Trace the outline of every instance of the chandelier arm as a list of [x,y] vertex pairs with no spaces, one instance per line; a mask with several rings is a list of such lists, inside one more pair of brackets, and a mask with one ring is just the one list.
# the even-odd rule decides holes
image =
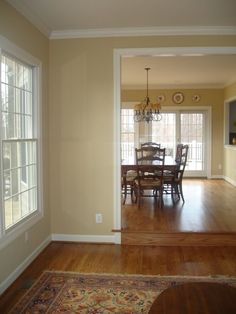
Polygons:
[[158,103],[158,108],[154,107],[157,105],[155,104],[151,104],[150,102],[148,86],[148,71],[151,69],[147,67],[145,69],[147,73],[147,76],[146,97],[142,104],[143,104],[143,107],[136,110],[135,109],[134,120],[135,122],[139,122],[144,121],[148,123],[151,121],[160,121],[162,117],[162,116],[159,110],[160,108],[159,104]]

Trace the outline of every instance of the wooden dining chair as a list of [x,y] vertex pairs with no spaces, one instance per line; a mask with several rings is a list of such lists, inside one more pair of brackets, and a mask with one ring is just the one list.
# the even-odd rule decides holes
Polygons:
[[176,149],[175,161],[176,163],[180,163],[181,161],[182,151],[184,144],[177,144]]
[[154,147],[161,148],[161,144],[160,144],[153,142],[146,142],[141,144],[141,148],[146,147],[151,147],[149,146]]
[[164,180],[163,176],[165,156],[165,148],[161,149],[158,149],[158,156],[155,156],[155,160],[156,164],[145,164],[147,165],[142,164],[137,166],[137,176],[134,182],[134,191],[136,198],[137,204],[140,209],[140,202],[142,197],[154,197],[155,199],[159,198],[159,204],[161,208],[163,205],[163,188]]
[[182,143],[180,147],[179,145],[178,157],[176,160],[176,169],[171,172],[167,173],[164,174],[164,189],[166,193],[170,192],[171,193],[172,201],[175,202],[175,197],[176,199],[176,196],[179,201],[181,196],[182,199],[184,203],[185,201],[183,193],[182,182],[185,169],[187,161],[189,146],[187,145],[182,145]]
[[152,163],[158,162],[160,161],[159,157],[161,156],[162,152],[162,151],[159,147],[145,146],[146,147],[136,148],[135,150],[136,164],[139,165],[154,164]]
[[130,194],[132,204],[134,201],[134,180],[137,176],[137,171],[133,170],[124,170],[122,166],[121,169],[121,187],[123,195],[124,195],[122,204],[124,205],[126,203],[127,195]]

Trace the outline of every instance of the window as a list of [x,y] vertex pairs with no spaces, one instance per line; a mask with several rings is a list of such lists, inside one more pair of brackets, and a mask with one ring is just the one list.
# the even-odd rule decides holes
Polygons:
[[188,160],[186,167],[186,171],[190,170],[191,171],[204,171],[205,165],[205,153],[204,149],[205,139],[205,113],[199,112],[185,112],[187,113],[182,112],[180,117],[181,123],[181,142],[189,145]]
[[162,118],[160,121],[151,123],[151,128],[152,142],[155,142],[161,144],[161,146],[166,148],[166,155],[173,157],[175,156],[176,138],[176,115],[177,114],[169,112],[171,113],[162,113]]
[[135,129],[134,114],[134,110],[132,109],[121,109],[121,157],[122,163],[133,163],[135,158],[134,154],[135,148],[134,150],[135,144]]
[[189,148],[188,159],[185,171],[186,176],[202,177],[210,176],[210,153],[209,149],[211,141],[210,127],[211,123],[211,110],[207,107],[186,107],[181,110],[176,107],[168,109],[168,108],[163,109],[162,113],[162,117],[161,121],[148,123],[144,122],[135,123],[133,119],[133,109],[129,109],[134,103],[126,103],[122,105],[127,107],[121,109],[121,156],[123,164],[131,164],[135,162],[134,152],[136,147],[138,148],[142,143],[150,141],[161,144],[161,146],[166,148],[166,155],[174,158],[176,153],[176,145],[179,143],[188,144]]
[[27,62],[5,50],[0,50],[1,69],[0,73],[1,91],[1,98],[0,109],[1,107],[0,128],[1,169],[0,173],[1,186],[1,210],[0,214],[1,224],[1,237],[3,237],[26,223],[39,214],[40,210],[40,183],[39,177],[40,173],[39,168],[40,164],[39,151],[40,149],[38,124],[39,116],[38,103],[39,67],[33,63]]

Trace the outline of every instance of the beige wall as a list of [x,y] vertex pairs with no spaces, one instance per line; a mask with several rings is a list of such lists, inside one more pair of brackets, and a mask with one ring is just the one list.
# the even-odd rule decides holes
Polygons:
[[228,86],[224,89],[224,100],[226,100],[226,101],[231,99],[234,98],[235,100],[236,96],[236,82]]
[[29,237],[29,241],[25,243],[23,234],[17,238],[7,246],[0,250],[0,283],[8,277],[16,268],[22,264],[25,260],[50,234],[50,218],[48,204],[48,139],[48,70],[49,48],[49,40],[46,38],[35,28],[4,1],[0,1],[0,34],[35,57],[42,61],[42,106],[43,113],[43,154],[44,166],[43,170],[44,180],[44,218],[28,231]]
[[[216,46],[236,46],[236,36],[199,36],[175,37],[171,36],[151,37],[56,40],[49,41],[27,21],[4,1],[0,1],[0,33],[42,61],[43,67],[43,129],[44,151],[44,200],[45,218],[29,231],[30,241],[25,244],[24,235],[20,236],[12,243],[0,251],[0,281],[4,280],[11,272],[29,256],[32,252],[50,233],[96,235],[110,235],[113,225],[114,193],[113,189],[114,169],[113,147],[114,143],[113,72],[113,49],[118,48]],[[222,106],[222,91],[215,91],[214,96],[210,96],[206,91],[202,91],[202,105],[212,105],[213,111],[213,128],[215,133],[213,146],[212,150],[217,157],[213,162],[213,173],[218,174],[217,164],[222,157]],[[95,224],[95,216],[97,212],[102,213],[104,220],[103,224]],[[50,64],[49,99],[48,103],[48,64]],[[52,226],[50,231],[49,205],[50,205]],[[186,100],[190,97],[186,90]],[[47,138],[49,129],[49,144]]]
[[[220,36],[204,37],[195,36],[189,37],[156,37],[81,39],[51,40],[50,45],[50,158],[51,163],[50,174],[50,201],[52,212],[52,232],[57,233],[91,235],[110,235],[113,227],[114,193],[113,188],[114,170],[113,141],[114,131],[113,110],[113,52],[114,48],[198,46],[236,46],[236,37],[230,36],[224,37]],[[221,174],[218,164],[223,162],[223,90],[211,91],[209,96],[209,90],[201,90],[202,98],[201,105],[212,105],[214,135],[212,149],[214,157],[212,164],[212,173],[216,175]],[[143,92],[137,93],[134,100],[134,94],[130,91],[124,100],[130,101],[143,99]],[[104,223],[99,225],[95,223],[95,215],[98,211],[104,215]],[[186,101],[191,98],[190,91],[186,91]]]
[[[224,177],[230,182],[236,186],[236,146],[225,146],[224,151]],[[232,99],[236,100],[236,82],[233,84],[224,89],[224,97],[225,101],[232,100]]]
[[[113,111],[113,97],[112,54],[110,49],[106,51],[102,40],[65,40],[51,41],[50,62],[50,83],[51,87],[50,100],[51,105],[50,112],[50,158],[51,162],[50,173],[50,188],[52,215],[52,233],[85,234],[95,235],[100,234],[109,234],[112,228],[113,212],[113,123],[112,119]],[[95,212],[104,214],[104,224],[95,224]]]

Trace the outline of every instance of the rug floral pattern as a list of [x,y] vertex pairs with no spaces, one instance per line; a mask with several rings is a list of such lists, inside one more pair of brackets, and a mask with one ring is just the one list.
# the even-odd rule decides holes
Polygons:
[[219,277],[215,278],[209,277],[182,277],[127,275],[91,274],[85,274],[65,272],[53,272],[45,271],[32,287],[13,309],[10,313],[14,314],[25,313],[23,314],[42,313],[63,313],[96,314],[108,314],[112,313],[121,314],[134,314],[147,313],[156,297],[164,290],[171,286],[186,282],[201,281],[226,283],[236,287],[236,278],[224,278]]

